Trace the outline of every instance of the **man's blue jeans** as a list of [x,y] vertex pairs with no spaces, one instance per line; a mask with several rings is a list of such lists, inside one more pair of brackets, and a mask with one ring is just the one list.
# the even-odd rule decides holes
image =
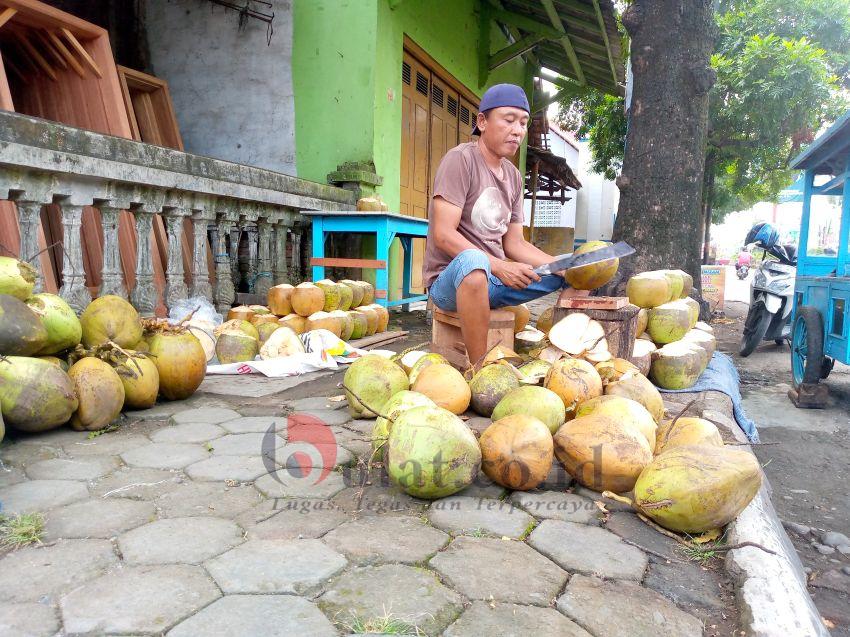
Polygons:
[[491,309],[518,305],[543,296],[568,286],[562,277],[557,275],[545,275],[524,289],[518,290],[505,285],[495,276],[491,274],[489,258],[482,250],[468,249],[458,254],[445,268],[429,288],[429,296],[438,307],[447,311],[457,311],[456,297],[457,289],[465,277],[475,270],[482,270],[487,274],[489,282],[489,301]]

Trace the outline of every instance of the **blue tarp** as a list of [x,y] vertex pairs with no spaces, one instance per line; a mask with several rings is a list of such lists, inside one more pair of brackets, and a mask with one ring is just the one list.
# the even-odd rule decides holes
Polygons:
[[746,416],[742,404],[742,399],[739,389],[739,376],[734,364],[729,356],[719,352],[715,352],[708,366],[693,387],[681,390],[659,390],[666,393],[692,393],[708,391],[717,391],[727,394],[732,400],[734,416],[737,423],[751,442],[755,443],[759,442],[759,437],[755,423]]

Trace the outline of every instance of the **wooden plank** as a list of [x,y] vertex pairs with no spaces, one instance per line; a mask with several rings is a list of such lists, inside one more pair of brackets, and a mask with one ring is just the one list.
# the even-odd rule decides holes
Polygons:
[[380,289],[376,289],[374,294],[375,298],[386,299],[387,297],[387,290]]
[[353,340],[348,342],[350,346],[360,349],[365,349],[394,342],[402,339],[408,336],[409,331],[388,331],[358,339]]
[[5,6],[16,9],[18,13],[16,21],[37,28],[59,28],[66,27],[85,38],[94,38],[107,34],[106,30],[71,14],[57,9],[37,0],[2,0]]
[[55,71],[50,64],[31,43],[25,33],[21,31],[19,31],[14,34],[25,50],[41,69],[43,71],[54,81],[58,80],[58,77]]
[[103,75],[98,65],[88,52],[69,29],[62,26],[61,31],[66,39],[82,58],[86,64],[95,74],[98,78],[102,78]]
[[13,8],[9,7],[4,9],[0,15],[0,29],[19,11]]
[[613,310],[622,308],[629,304],[628,297],[608,297],[604,296],[596,297],[587,296],[585,297],[573,297],[562,300],[558,302],[558,306],[561,307],[576,309],[582,308],[587,309],[608,309]]
[[53,31],[46,31],[47,36],[48,38],[55,48],[64,58],[67,63],[79,76],[81,78],[85,78],[85,72],[83,68],[72,53],[58,37]]
[[528,51],[535,47],[539,43],[547,39],[545,35],[535,33],[529,35],[498,51],[489,57],[488,64],[488,69],[493,70]]
[[9,86],[8,79],[5,72],[5,66],[2,54],[0,54],[0,109],[14,111],[14,105]]
[[587,83],[582,69],[565,28],[555,8],[552,0],[540,0],[554,28],[565,35],[560,41],[563,48],[575,71],[577,77],[580,84],[585,84]]
[[387,262],[383,260],[357,259],[355,258],[322,258],[312,257],[309,265],[313,266],[361,268],[372,269],[385,269],[387,266]]

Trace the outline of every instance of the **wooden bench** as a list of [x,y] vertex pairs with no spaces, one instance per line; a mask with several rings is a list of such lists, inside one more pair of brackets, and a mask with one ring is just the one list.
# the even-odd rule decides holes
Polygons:
[[[433,311],[431,351],[442,355],[455,367],[463,372],[471,366],[461,332],[459,315],[455,312],[444,311],[434,306]],[[503,309],[490,310],[490,321],[487,340],[487,346],[488,350],[498,344],[513,349],[514,345],[514,315],[511,311]]]

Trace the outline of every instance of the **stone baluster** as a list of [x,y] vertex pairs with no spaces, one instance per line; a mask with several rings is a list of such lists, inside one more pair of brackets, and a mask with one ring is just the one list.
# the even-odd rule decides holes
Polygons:
[[86,286],[81,237],[82,217],[84,205],[69,196],[57,196],[56,201],[61,207],[63,234],[62,248],[63,252],[62,285],[59,291],[61,297],[78,313],[82,312],[92,300],[90,292]]
[[184,218],[191,213],[187,209],[167,206],[163,208],[163,214],[165,219],[167,236],[167,252],[166,283],[164,293],[165,304],[169,309],[178,302],[187,298],[188,290],[185,283],[182,253],[183,226]]
[[203,208],[196,207],[192,214],[193,233],[192,283],[191,290],[192,296],[201,296],[213,301],[213,292],[209,277],[209,267],[207,258],[209,224],[215,220],[215,213],[212,201],[203,201]]
[[39,201],[35,201],[24,199],[14,199],[18,212],[18,219],[20,231],[19,258],[30,263],[36,270],[36,279],[34,292],[38,293],[44,291],[44,280],[39,258],[35,258],[39,252],[38,235],[38,230],[40,226],[40,215],[43,204]]
[[302,274],[301,267],[301,244],[302,234],[300,225],[295,225],[292,229],[291,271],[292,283],[304,281]]
[[232,218],[226,213],[221,213],[218,217],[216,234],[217,238],[215,250],[216,277],[215,296],[215,302],[218,312],[225,315],[235,299],[235,289],[232,277],[231,262],[237,260],[228,254],[227,248],[232,236],[231,232],[234,222]]
[[154,275],[151,237],[154,217],[158,207],[141,203],[134,203],[129,207],[135,215],[137,238],[136,273],[136,284],[130,295],[131,302],[142,316],[150,317],[154,315],[158,299],[158,294],[154,280]]
[[281,218],[274,225],[274,232],[273,243],[274,247],[273,268],[274,282],[276,285],[288,282],[288,274],[286,248],[288,227],[286,221]]
[[272,262],[271,247],[272,225],[267,217],[263,217],[258,220],[258,269],[255,280],[254,292],[259,295],[264,299],[266,298],[273,282],[272,277]]
[[103,231],[103,263],[101,275],[102,280],[98,296],[115,295],[125,299],[129,298],[123,278],[120,259],[119,227],[120,215],[122,209],[108,200],[96,203],[101,215],[101,223]]
[[237,217],[231,225],[229,240],[230,250],[229,248],[231,268],[231,279],[235,290],[241,282],[241,276],[239,260],[239,247],[243,233],[243,229]]

